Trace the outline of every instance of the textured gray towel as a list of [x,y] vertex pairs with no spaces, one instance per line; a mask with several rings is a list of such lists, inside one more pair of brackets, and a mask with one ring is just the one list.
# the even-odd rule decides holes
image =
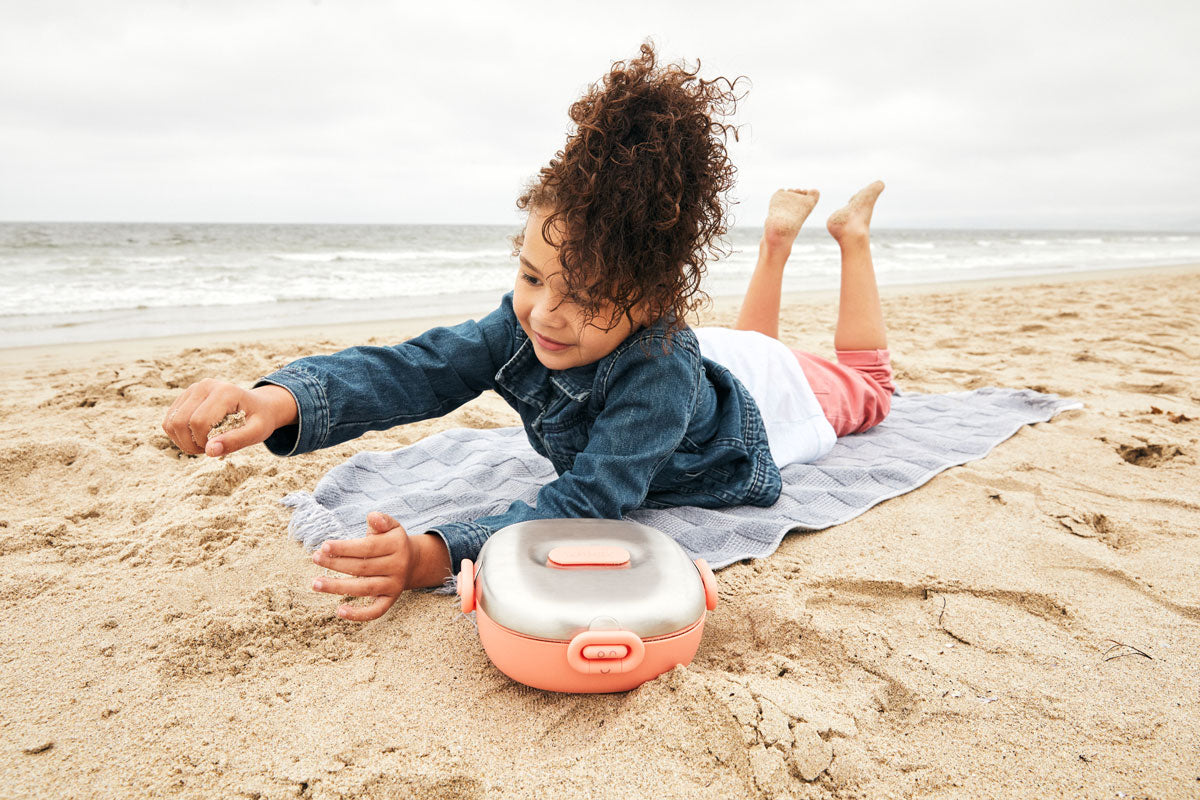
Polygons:
[[[1062,410],[1083,407],[1080,403],[1032,391],[991,387],[951,394],[897,393],[887,419],[867,432],[839,438],[831,452],[816,462],[784,466],[782,497],[771,507],[740,506],[717,510],[689,507],[631,512],[628,517],[672,535],[692,558],[704,558],[714,570],[742,559],[764,557],[775,551],[785,534],[793,530],[817,530],[845,522],[880,502],[918,487],[942,470],[983,456],[1026,424],[1046,421]],[[322,477],[314,492],[291,492],[280,501],[295,508],[288,533],[311,549],[328,539],[365,537],[367,512],[378,511],[391,515],[412,533],[449,521],[471,520],[506,510],[515,498],[534,504],[539,487],[556,477],[552,465],[531,448],[521,427],[491,429],[452,429],[392,452],[360,452]],[[450,579],[437,593],[454,591]]]

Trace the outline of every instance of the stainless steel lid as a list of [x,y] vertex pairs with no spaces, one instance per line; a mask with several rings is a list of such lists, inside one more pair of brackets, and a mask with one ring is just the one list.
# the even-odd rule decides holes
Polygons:
[[[584,519],[532,520],[503,528],[487,539],[478,555],[476,571],[476,602],[493,621],[512,630],[532,637],[568,641],[582,631],[624,629],[644,638],[676,633],[698,621],[706,610],[703,582],[695,563],[675,540],[656,529],[631,521]],[[552,550],[558,567],[550,564]]]

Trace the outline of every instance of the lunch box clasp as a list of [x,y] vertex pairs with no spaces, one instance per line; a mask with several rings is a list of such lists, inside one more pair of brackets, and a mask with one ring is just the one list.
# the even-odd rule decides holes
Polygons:
[[629,630],[590,630],[579,633],[570,641],[567,651],[567,661],[572,668],[584,674],[613,674],[633,671],[642,661],[645,654],[645,645],[641,638]]

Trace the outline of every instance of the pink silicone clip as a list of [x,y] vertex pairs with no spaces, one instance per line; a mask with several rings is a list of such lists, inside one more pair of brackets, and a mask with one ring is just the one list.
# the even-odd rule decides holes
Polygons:
[[[568,645],[567,654],[568,664],[577,671],[586,674],[612,674],[633,671],[642,661],[645,654],[645,644],[633,631],[621,630],[589,630],[577,634]],[[622,658],[589,659],[583,656],[584,647],[599,645],[617,648],[622,645],[628,646],[628,655]]]

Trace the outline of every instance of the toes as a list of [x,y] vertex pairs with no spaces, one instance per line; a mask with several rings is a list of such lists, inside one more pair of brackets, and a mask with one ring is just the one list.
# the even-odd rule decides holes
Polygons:
[[849,200],[849,205],[856,206],[872,205],[884,188],[883,181],[877,180],[860,190]]

